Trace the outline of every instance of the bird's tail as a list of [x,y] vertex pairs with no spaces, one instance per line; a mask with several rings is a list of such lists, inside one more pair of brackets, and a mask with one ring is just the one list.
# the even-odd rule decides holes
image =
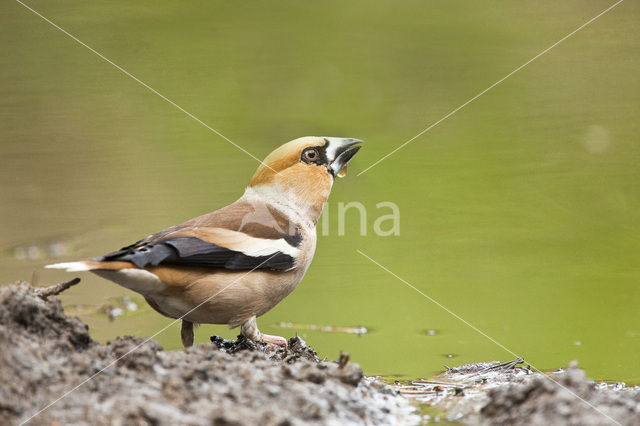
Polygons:
[[94,261],[76,261],[74,262],[68,262],[46,265],[45,268],[52,269],[63,269],[69,272],[89,271],[98,270],[117,270],[134,267],[130,262],[116,262]]

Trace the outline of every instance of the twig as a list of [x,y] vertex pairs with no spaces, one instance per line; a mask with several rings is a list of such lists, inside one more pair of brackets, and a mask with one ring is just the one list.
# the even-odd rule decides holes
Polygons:
[[340,350],[340,354],[338,362],[339,366],[340,369],[344,368],[349,362],[350,358],[350,355],[341,351]]
[[483,373],[494,370],[508,370],[515,369],[517,365],[522,363],[524,362],[524,358],[523,357],[519,357],[515,359],[515,360],[507,362],[503,362],[493,366],[485,368],[478,373]]
[[50,296],[54,295],[58,295],[73,286],[77,284],[81,281],[80,278],[77,277],[67,282],[64,282],[47,287],[41,288],[36,289],[36,295],[40,297],[45,300]]

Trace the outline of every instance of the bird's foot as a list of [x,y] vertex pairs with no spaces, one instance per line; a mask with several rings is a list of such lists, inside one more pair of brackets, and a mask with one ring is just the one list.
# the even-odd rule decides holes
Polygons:
[[265,334],[261,333],[258,328],[255,315],[241,325],[241,334],[253,342],[262,342],[266,344],[265,350],[269,351],[277,349],[282,347],[287,349],[287,341],[284,337]]
[[279,348],[287,348],[288,346],[287,339],[283,337],[279,336],[263,334],[261,336],[261,341],[267,344],[265,348],[266,351],[275,350]]

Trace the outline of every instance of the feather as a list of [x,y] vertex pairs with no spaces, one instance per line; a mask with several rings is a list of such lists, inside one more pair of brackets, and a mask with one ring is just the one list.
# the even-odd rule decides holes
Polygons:
[[295,260],[291,255],[275,250],[264,255],[250,255],[202,240],[195,237],[178,237],[155,243],[144,242],[130,246],[96,259],[99,262],[112,261],[131,262],[139,268],[144,268],[148,266],[169,265],[227,269],[234,270],[268,269],[275,270],[291,270],[295,265]]

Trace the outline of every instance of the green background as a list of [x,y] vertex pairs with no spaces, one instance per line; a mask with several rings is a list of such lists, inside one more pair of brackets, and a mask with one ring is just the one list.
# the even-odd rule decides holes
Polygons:
[[[497,359],[508,360],[513,356],[357,253],[359,249],[539,369],[562,367],[575,358],[592,378],[640,383],[640,243],[639,128],[640,4],[626,1],[366,173],[355,175],[611,5],[613,1],[433,1],[271,2],[31,1],[27,4],[261,159],[283,142],[305,135],[356,137],[366,141],[345,179],[337,181],[329,203],[330,235],[319,237],[315,260],[298,290],[258,321],[263,332],[291,336],[297,331],[324,356],[334,360],[343,349],[371,375],[429,376],[446,365]],[[47,263],[99,256],[168,226],[228,204],[239,197],[258,163],[16,2],[6,0],[0,7],[0,249],[0,282],[35,279],[44,285],[72,277],[67,273],[42,269]],[[126,334],[149,336],[171,321],[145,308],[112,322],[99,315],[82,316],[100,341]],[[87,274],[81,284],[61,296],[67,307],[101,306],[111,297],[129,294],[124,288]],[[401,236],[379,237],[373,233],[373,220],[389,211],[374,207],[385,200],[398,204],[401,214]],[[356,211],[348,213],[344,237],[337,233],[337,203],[359,201],[367,208],[368,236],[360,236]],[[303,325],[364,326],[371,330],[365,336],[279,327],[281,321]],[[178,325],[155,337],[165,348],[180,348]],[[210,334],[236,335],[225,326],[200,326],[196,341],[207,341]]]

